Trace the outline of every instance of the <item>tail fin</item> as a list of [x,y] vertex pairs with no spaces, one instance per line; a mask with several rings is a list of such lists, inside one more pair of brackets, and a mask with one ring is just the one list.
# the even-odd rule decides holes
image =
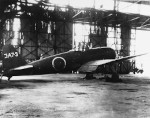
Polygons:
[[21,56],[15,48],[11,45],[5,45],[4,47],[3,45],[2,51],[2,55],[3,61],[2,59],[3,66],[3,70],[7,70],[17,67],[21,66],[26,64],[26,61],[24,59],[23,60]]

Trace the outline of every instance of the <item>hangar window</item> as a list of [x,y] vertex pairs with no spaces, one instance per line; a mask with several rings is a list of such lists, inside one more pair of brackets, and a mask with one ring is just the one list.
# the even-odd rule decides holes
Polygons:
[[12,45],[18,45],[18,41],[20,40],[18,40],[19,36],[20,24],[20,19],[19,18],[15,18],[13,24],[14,37],[13,37],[12,41]]
[[73,26],[73,46],[75,47],[72,47],[76,50],[84,51],[89,45],[88,43],[90,42],[89,39],[90,29],[90,25],[89,24],[79,23],[75,23]]
[[117,28],[115,29],[111,27],[108,27],[108,35],[107,42],[107,46],[112,48],[117,51],[118,54],[121,49],[121,33],[120,28]]

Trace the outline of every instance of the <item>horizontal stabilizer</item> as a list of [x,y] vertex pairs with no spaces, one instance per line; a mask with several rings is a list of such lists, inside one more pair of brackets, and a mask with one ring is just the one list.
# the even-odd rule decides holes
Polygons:
[[29,69],[33,68],[33,65],[24,65],[26,66],[22,66],[12,69],[15,70],[20,70]]

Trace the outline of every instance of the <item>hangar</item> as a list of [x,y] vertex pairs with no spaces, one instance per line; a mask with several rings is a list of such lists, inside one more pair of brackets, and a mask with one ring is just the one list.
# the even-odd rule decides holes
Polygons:
[[[143,11],[149,9],[149,1],[133,1],[115,0],[108,3],[104,1],[91,0],[85,5],[76,2],[70,1],[65,1],[61,4],[60,1],[35,0],[10,0],[6,1],[1,0],[1,18],[0,39],[1,47],[6,44],[13,44],[17,48],[20,53],[26,60],[31,61],[38,59],[41,54],[46,57],[47,56],[56,54],[67,51],[71,49],[81,49],[78,47],[87,43],[90,43],[92,47],[99,47],[106,46],[111,47],[116,50],[118,57],[133,55],[139,52],[135,49],[141,47],[136,47],[137,38],[139,37],[136,32],[140,30],[149,31],[149,14]],[[135,60],[131,62],[128,61],[120,64],[119,63],[120,73],[126,73],[133,72],[137,66],[140,68],[142,68],[142,63],[141,63],[136,65]]]
[[[0,0],[0,51],[5,44],[12,44],[25,59],[29,62],[40,59],[40,55],[45,57],[52,55],[57,54],[71,50],[85,50],[85,45],[89,45],[91,47],[102,47],[106,46],[114,49],[118,57],[128,56],[149,51],[150,50],[148,41],[149,41],[150,20],[149,16],[150,4],[149,0],[93,0],[67,0]],[[60,75],[58,74],[14,77],[11,82],[3,81],[0,84],[0,117],[41,117],[46,118],[50,117],[59,118],[72,118],[76,117],[87,118],[97,118],[102,117],[106,118],[110,117],[114,118],[127,117],[150,117],[149,110],[150,103],[149,102],[149,88],[150,78],[131,75],[124,76],[124,74],[132,73],[136,73],[137,69],[146,71],[149,75],[149,56],[146,57],[123,62],[116,65],[120,74],[123,74],[122,78],[124,79],[122,83],[106,83],[105,81],[91,80],[87,81],[80,79],[84,75],[76,74]],[[98,68],[98,72],[105,71],[105,73],[110,73],[110,67],[108,66]]]

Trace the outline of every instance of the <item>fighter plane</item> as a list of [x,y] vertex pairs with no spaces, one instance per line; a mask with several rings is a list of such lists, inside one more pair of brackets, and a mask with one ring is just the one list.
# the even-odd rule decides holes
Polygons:
[[[106,47],[102,47],[92,48],[88,50],[82,51],[77,51],[73,50],[58,54],[51,56],[46,57],[40,60],[37,60],[30,63],[27,63],[21,56],[15,48],[11,45],[5,45],[2,50],[3,64],[3,71],[2,76],[7,76],[9,81],[12,76],[29,75],[38,75],[42,74],[59,73],[66,73],[72,71],[78,71],[86,73],[86,79],[90,79],[93,77],[93,73],[97,68],[98,66],[107,64],[111,64],[115,63],[129,59],[139,56],[143,55],[144,54],[139,55],[129,56],[117,59],[116,58],[116,53],[112,48]],[[114,73],[118,76],[115,79],[119,78],[118,73],[117,75],[115,71]]]

